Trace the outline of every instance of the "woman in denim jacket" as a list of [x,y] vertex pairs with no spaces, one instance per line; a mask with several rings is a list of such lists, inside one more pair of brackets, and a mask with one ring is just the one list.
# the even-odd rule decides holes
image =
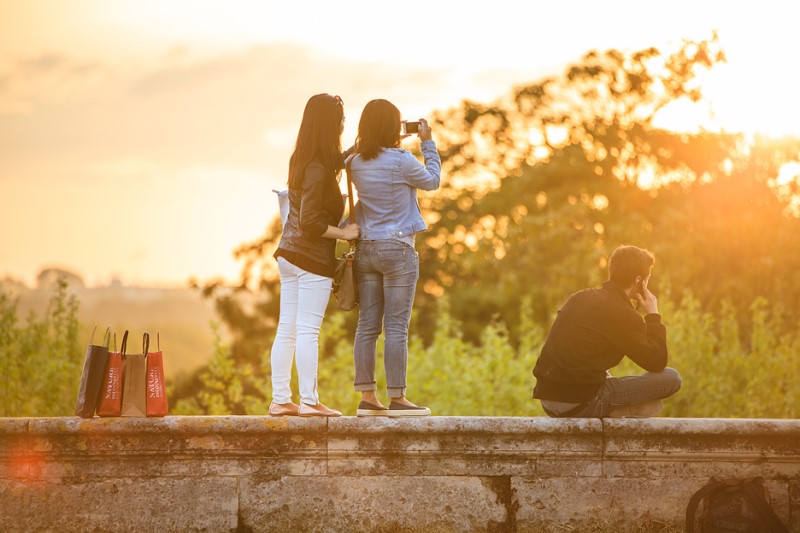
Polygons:
[[[303,416],[341,416],[341,412],[327,407],[319,401],[317,387],[318,347],[319,331],[330,296],[335,265],[335,247],[337,239],[352,240],[359,238],[359,229],[356,223],[338,228],[344,208],[337,180],[343,163],[340,138],[344,123],[343,102],[338,96],[320,94],[312,97],[307,103],[289,166],[289,211],[278,248],[274,255],[277,260],[281,279],[280,312],[279,322],[271,353],[273,399],[268,412],[274,416],[296,415]],[[299,407],[291,401],[290,379],[293,359],[295,355],[301,399]]]
[[[406,388],[408,328],[419,270],[418,255],[414,248],[414,234],[427,229],[417,202],[417,190],[436,190],[440,183],[441,162],[427,122],[421,119],[418,133],[425,162],[424,166],[409,152],[399,147],[401,139],[401,114],[395,106],[386,100],[373,100],[367,104],[361,116],[355,154],[349,161],[349,174],[358,192],[359,201],[355,208],[356,220],[361,233],[354,264],[359,291],[359,317],[354,346],[355,390],[362,392],[362,400],[357,411],[358,416],[428,416],[431,410],[416,405],[406,399]],[[375,367],[376,363],[376,343],[383,325],[385,332],[385,352],[384,359],[388,395],[391,401],[388,409],[381,404],[376,395]]]

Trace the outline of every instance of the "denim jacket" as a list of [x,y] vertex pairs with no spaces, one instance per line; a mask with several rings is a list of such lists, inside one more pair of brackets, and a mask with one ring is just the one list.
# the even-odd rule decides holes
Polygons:
[[440,184],[441,162],[434,140],[421,141],[421,148],[425,163],[424,167],[413,154],[401,148],[383,148],[375,158],[365,161],[359,153],[350,158],[350,177],[358,192],[359,200],[355,207],[356,221],[360,227],[360,238],[364,240],[398,239],[404,240],[416,233],[427,229],[417,202],[417,189],[428,190],[436,190]]

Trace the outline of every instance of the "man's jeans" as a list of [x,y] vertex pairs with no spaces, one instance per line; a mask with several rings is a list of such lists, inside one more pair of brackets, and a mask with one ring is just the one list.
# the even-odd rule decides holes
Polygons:
[[279,324],[271,352],[272,394],[274,403],[283,404],[291,401],[290,381],[293,358],[296,350],[296,362],[301,402],[311,405],[318,404],[317,382],[319,331],[330,296],[332,287],[332,279],[308,272],[279,257],[278,262],[281,281]]
[[[557,402],[542,401],[543,407],[550,416],[564,416],[578,418],[605,418],[613,408],[638,404],[666,398],[676,393],[681,388],[681,378],[677,371],[671,368],[666,368],[662,371],[622,377],[608,377],[596,396],[582,409],[568,415],[558,414],[564,412],[571,406],[575,407],[581,404],[561,404]],[[559,412],[553,412],[556,405],[560,407]]]
[[404,397],[406,385],[408,329],[419,271],[418,253],[410,246],[395,240],[359,241],[354,263],[359,291],[359,316],[354,345],[355,379],[354,386],[356,391],[368,391],[375,390],[376,343],[383,324],[385,331],[384,365],[386,374],[388,394],[390,398]]

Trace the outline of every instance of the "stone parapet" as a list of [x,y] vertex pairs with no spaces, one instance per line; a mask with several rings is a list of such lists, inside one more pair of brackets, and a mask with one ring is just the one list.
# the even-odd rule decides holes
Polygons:
[[161,419],[0,418],[0,531],[621,531],[680,531],[688,499],[712,477],[764,477],[776,511],[792,531],[800,533],[800,421],[723,419],[585,419],[438,417],[411,419],[362,418],[312,419],[245,417],[168,417]]

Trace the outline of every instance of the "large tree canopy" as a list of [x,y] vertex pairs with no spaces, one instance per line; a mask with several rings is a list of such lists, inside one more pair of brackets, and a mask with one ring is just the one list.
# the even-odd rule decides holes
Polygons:
[[[691,290],[705,302],[717,303],[725,297],[748,302],[759,294],[785,301],[787,287],[797,296],[798,276],[791,242],[797,234],[797,218],[784,216],[784,203],[769,185],[783,163],[798,157],[798,140],[777,143],[764,139],[748,145],[740,134],[667,131],[656,126],[657,116],[682,99],[701,99],[699,77],[724,57],[715,40],[688,42],[668,56],[653,48],[625,55],[615,50],[589,53],[577,64],[568,67],[562,75],[516,88],[510,97],[488,105],[465,101],[460,108],[438,113],[435,130],[451,181],[443,194],[422,197],[432,228],[421,238],[422,275],[418,311],[426,316],[420,323],[435,328],[435,299],[446,291],[472,337],[496,314],[514,329],[522,297],[532,296],[539,320],[546,321],[570,292],[604,280],[607,255],[619,244],[627,243],[650,247],[657,255],[655,286],[678,292]],[[788,260],[778,281],[774,269],[780,256]]]

